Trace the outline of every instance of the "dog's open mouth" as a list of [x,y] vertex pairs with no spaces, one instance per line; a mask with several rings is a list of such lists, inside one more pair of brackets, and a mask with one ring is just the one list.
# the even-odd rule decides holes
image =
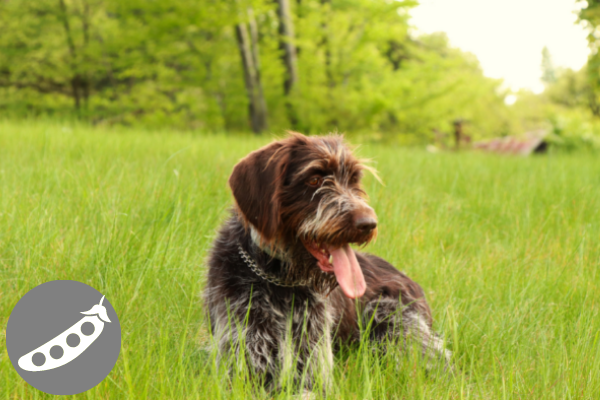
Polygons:
[[359,264],[354,253],[349,244],[337,247],[313,242],[304,242],[306,248],[317,260],[317,264],[322,271],[328,273],[334,273],[337,281],[346,296],[353,299],[361,297],[365,293],[366,287],[366,283]]

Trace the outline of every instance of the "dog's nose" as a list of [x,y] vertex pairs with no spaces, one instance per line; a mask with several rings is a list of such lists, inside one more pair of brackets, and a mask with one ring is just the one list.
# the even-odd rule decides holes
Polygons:
[[377,226],[377,221],[374,217],[370,216],[359,216],[355,221],[355,227],[362,232],[367,233],[368,233],[374,230]]

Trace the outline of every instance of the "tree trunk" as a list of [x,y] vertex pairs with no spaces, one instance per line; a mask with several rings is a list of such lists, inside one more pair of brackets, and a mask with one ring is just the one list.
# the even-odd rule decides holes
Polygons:
[[[82,26],[83,30],[84,46],[85,50],[89,48],[90,38],[90,19],[91,21],[89,2],[84,0],[83,5],[83,10],[81,14]],[[89,72],[85,72],[82,77],[82,84],[83,102],[87,110],[89,106],[90,88],[90,79]],[[85,61],[90,61],[86,59]]]
[[[332,60],[332,54],[331,45],[329,37],[329,29],[328,18],[330,14],[331,0],[321,0],[322,16],[321,26],[323,33],[321,45],[324,49],[325,63],[325,72],[328,91],[327,90],[327,95],[329,102],[329,106],[333,111],[335,102],[333,95],[333,91],[336,85],[333,71]],[[334,116],[329,119],[329,124],[335,127],[339,126],[337,118]]]
[[72,75],[71,80],[72,94],[76,111],[79,115],[81,105],[80,98],[81,100],[80,87],[80,78],[77,72],[77,54],[69,23],[67,8],[64,0],[59,0],[59,4],[61,11],[61,17],[66,36],[68,46],[71,57],[70,63]]
[[297,128],[298,119],[292,103],[290,97],[294,87],[298,79],[297,68],[297,54],[294,40],[295,38],[293,20],[290,8],[289,0],[276,0],[278,7],[279,29],[279,45],[282,61],[286,69],[286,76],[284,80],[284,91],[286,98],[286,106],[289,120],[293,128]]
[[267,108],[263,93],[260,77],[260,70],[258,42],[258,33],[255,21],[251,9],[248,10],[249,17],[250,35],[248,32],[248,26],[244,23],[240,23],[236,25],[236,35],[244,72],[244,77],[247,94],[249,102],[249,111],[252,129],[255,133],[259,133],[263,131],[267,128]]

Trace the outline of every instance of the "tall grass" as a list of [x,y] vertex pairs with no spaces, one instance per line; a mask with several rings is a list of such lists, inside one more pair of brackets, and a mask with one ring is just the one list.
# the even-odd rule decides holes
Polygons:
[[[474,154],[433,154],[401,148],[366,145],[357,149],[361,156],[373,158],[385,185],[367,176],[365,184],[380,221],[379,238],[366,249],[389,260],[423,286],[434,311],[436,329],[443,332],[454,355],[456,374],[428,374],[417,356],[376,355],[364,347],[348,349],[336,357],[333,399],[597,399],[600,392],[600,275],[600,160],[588,155],[513,158]],[[105,293],[119,314],[123,336],[121,355],[113,371],[98,387],[74,397],[94,399],[140,398],[165,399],[194,398],[202,399],[293,398],[291,389],[268,394],[244,378],[244,370],[231,379],[215,369],[213,356],[206,350],[209,336],[201,305],[206,253],[231,201],[225,181],[237,159],[271,139],[267,137],[181,134],[170,132],[109,131],[74,125],[0,122],[0,399],[53,398],[29,386],[12,368],[5,349],[5,326],[13,306],[30,288],[53,279],[76,279]]]

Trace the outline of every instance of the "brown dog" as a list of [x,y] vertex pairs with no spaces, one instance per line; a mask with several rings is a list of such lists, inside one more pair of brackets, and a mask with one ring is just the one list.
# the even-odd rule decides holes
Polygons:
[[229,180],[236,204],[229,219],[224,223],[213,246],[209,259],[208,283],[205,294],[213,334],[221,356],[239,356],[242,349],[253,372],[261,376],[266,384],[276,385],[284,370],[291,370],[307,390],[311,390],[317,375],[327,380],[331,373],[334,343],[358,341],[363,333],[358,327],[372,324],[369,334],[372,339],[404,345],[407,338],[418,339],[427,355],[438,354],[445,360],[449,355],[438,335],[431,331],[431,313],[421,287],[382,258],[353,251],[349,243],[365,244],[376,236],[377,216],[367,203],[360,183],[363,171],[369,168],[355,158],[341,136],[307,137],[293,132],[288,138],[274,142],[248,155],[236,165]]

